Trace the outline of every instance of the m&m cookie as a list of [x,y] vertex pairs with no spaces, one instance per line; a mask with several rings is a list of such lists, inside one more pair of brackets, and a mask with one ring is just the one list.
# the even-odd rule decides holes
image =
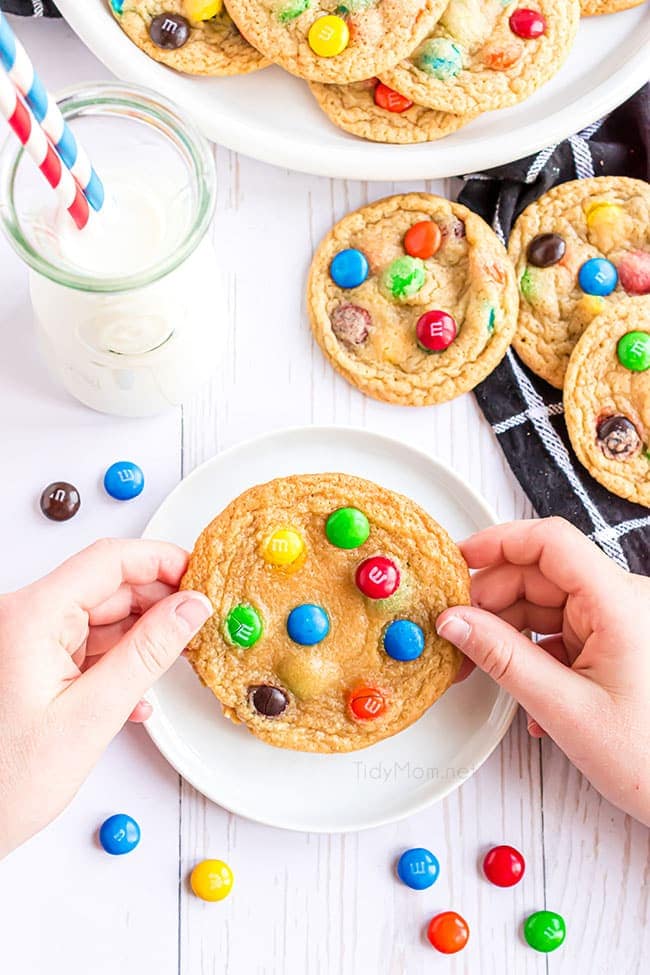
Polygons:
[[572,444],[579,459],[595,479],[620,497],[650,507],[650,296],[619,303],[589,326],[578,342],[570,358],[564,389],[564,401],[566,421]]
[[542,196],[525,210],[514,226],[508,246],[509,253],[515,265],[520,292],[519,323],[513,343],[517,352],[530,368],[553,386],[562,388],[569,358],[578,339],[585,329],[608,309],[650,294],[650,184],[626,177],[597,177],[560,184]]
[[[376,398],[405,405],[428,405],[445,401],[473,388],[499,364],[510,343],[516,327],[518,299],[512,264],[496,235],[478,215],[448,200],[421,192],[386,198],[345,216],[322,241],[313,260],[308,285],[307,302],[314,335],[333,366],[361,391]],[[365,278],[353,287],[343,286],[336,272],[339,255],[351,251],[362,254],[369,270]]]
[[218,76],[245,74],[266,66],[269,62],[244,39],[232,20],[222,0],[108,0],[111,11],[126,34],[139,48],[154,59],[186,74]]
[[349,0],[343,3],[332,0],[229,0],[229,10],[245,37],[270,59],[295,75],[314,81],[342,84],[369,78],[394,65],[417,45],[433,27],[445,8],[447,0]]
[[646,0],[580,0],[582,16],[600,15],[609,14],[633,8],[642,4]]
[[381,80],[418,104],[439,110],[467,116],[512,105],[526,98],[558,71],[571,49],[576,35],[580,14],[578,0],[451,0],[440,20],[420,45],[414,48],[406,59],[393,68],[380,74]]
[[197,674],[219,700],[227,717],[245,724],[254,735],[274,746],[314,752],[344,752],[363,748],[400,731],[419,718],[449,687],[460,668],[460,653],[435,633],[435,618],[448,606],[469,603],[469,574],[460,551],[441,526],[411,500],[364,480],[339,473],[285,477],[246,491],[215,518],[198,539],[182,586],[207,593],[215,613],[190,644],[188,657]]
[[412,144],[437,140],[458,130],[470,122],[473,116],[455,115],[414,104],[411,100],[375,78],[346,85],[311,83],[310,88],[319,105],[327,116],[338,128],[371,141],[395,144]]

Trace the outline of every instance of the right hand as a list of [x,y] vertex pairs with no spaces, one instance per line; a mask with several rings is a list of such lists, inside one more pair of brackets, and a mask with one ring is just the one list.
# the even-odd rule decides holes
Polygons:
[[[621,570],[579,531],[560,518],[525,521],[492,527],[468,539],[460,547],[470,567],[478,570],[472,577],[472,607],[450,607],[437,619],[437,630],[521,703],[529,715],[529,732],[538,738],[546,732],[604,797],[645,824],[650,825],[650,580]],[[536,645],[520,631],[531,630],[547,637]]]

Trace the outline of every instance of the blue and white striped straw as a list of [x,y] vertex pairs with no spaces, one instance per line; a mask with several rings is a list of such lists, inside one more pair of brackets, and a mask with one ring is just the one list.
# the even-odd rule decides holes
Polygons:
[[104,202],[104,190],[102,182],[93,168],[84,150],[80,147],[71,130],[65,121],[55,101],[41,82],[26,51],[12,30],[4,14],[0,11],[0,64],[4,67],[17,90],[23,95],[35,118],[54,146],[65,166],[76,179],[89,203],[96,212],[100,210]]

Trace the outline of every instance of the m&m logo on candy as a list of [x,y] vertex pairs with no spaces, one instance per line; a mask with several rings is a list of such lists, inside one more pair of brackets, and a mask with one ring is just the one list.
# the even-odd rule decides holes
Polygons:
[[400,572],[396,564],[389,558],[382,556],[375,556],[365,560],[358,566],[355,576],[355,581],[358,588],[363,595],[371,599],[386,599],[393,595],[397,590],[400,584]]
[[308,34],[308,43],[314,53],[321,57],[328,58],[337,56],[347,48],[350,38],[349,29],[345,21],[341,17],[334,15],[326,15],[316,20],[312,25]]
[[381,82],[378,82],[375,88],[374,95],[375,104],[379,107],[394,114],[400,114],[406,111],[413,106],[413,102],[388,86]]
[[377,719],[386,712],[387,704],[384,694],[378,688],[369,686],[360,686],[351,691],[348,700],[349,707],[354,717],[358,720],[367,721]]
[[416,325],[416,333],[418,345],[426,352],[441,352],[447,349],[457,337],[458,327],[453,317],[445,312],[437,310],[432,310],[421,316]]

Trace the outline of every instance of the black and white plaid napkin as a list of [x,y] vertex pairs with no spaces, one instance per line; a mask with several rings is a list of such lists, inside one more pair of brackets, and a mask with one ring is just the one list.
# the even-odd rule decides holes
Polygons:
[[7,13],[33,17],[54,16],[60,16],[55,4],[50,0],[0,0],[0,9]]
[[[514,473],[540,516],[562,515],[598,543],[602,549],[622,567],[650,575],[650,510],[617,498],[596,482],[580,464],[570,445],[564,419],[561,393],[531,373],[511,349],[502,364],[474,391],[482,411],[488,419]],[[489,222],[505,243],[516,218],[528,205],[553,186],[569,180],[600,175],[623,175],[650,180],[650,84],[612,113],[572,137],[533,156],[487,172],[467,176],[458,199]]]

